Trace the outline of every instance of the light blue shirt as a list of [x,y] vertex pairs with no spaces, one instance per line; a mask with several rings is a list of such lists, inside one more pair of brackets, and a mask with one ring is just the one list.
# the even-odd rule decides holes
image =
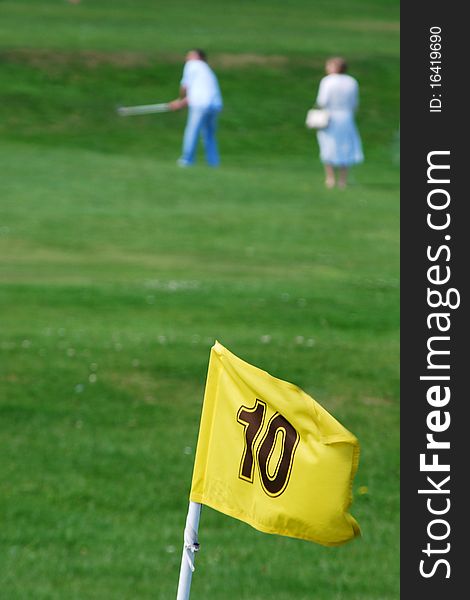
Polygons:
[[181,85],[185,87],[189,106],[192,107],[206,108],[210,107],[218,109],[222,109],[222,97],[216,75],[205,61],[192,59],[186,62],[184,67]]

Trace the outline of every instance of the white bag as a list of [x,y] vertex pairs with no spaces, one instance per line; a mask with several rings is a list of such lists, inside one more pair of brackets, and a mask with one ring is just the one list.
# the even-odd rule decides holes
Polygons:
[[323,109],[310,109],[307,114],[305,123],[308,129],[323,129],[327,127],[329,123],[329,114],[327,110]]

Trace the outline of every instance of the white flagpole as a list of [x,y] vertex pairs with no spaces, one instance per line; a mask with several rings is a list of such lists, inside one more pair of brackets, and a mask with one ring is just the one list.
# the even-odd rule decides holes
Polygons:
[[190,501],[189,506],[184,533],[184,541],[181,564],[177,596],[177,600],[189,600],[192,575],[194,568],[195,552],[199,551],[198,534],[198,529],[201,510],[201,504]]

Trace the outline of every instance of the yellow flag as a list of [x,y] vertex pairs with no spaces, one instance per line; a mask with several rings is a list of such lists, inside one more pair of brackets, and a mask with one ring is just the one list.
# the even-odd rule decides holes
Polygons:
[[360,534],[359,525],[348,512],[352,497],[352,481],[358,466],[359,446],[357,439],[312,398],[295,385],[276,378],[238,358],[216,341],[211,353],[190,496],[190,500],[209,506],[221,512],[246,522],[258,530],[312,541],[329,546],[342,544]]

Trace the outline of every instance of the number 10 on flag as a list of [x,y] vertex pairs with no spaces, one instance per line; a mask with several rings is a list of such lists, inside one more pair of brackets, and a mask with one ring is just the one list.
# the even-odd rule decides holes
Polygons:
[[[276,412],[270,419],[263,433],[266,411],[266,403],[257,399],[254,408],[243,406],[238,410],[237,421],[244,426],[245,440],[245,446],[239,472],[239,477],[248,482],[253,483],[254,477],[254,463],[257,462],[260,478],[264,492],[269,496],[274,497],[278,496],[284,492],[288,484],[295,452],[299,441],[299,434],[291,424],[280,414]],[[255,454],[254,447],[259,438],[261,438]],[[277,458],[274,451],[279,448]],[[270,466],[275,463],[274,469]]]

